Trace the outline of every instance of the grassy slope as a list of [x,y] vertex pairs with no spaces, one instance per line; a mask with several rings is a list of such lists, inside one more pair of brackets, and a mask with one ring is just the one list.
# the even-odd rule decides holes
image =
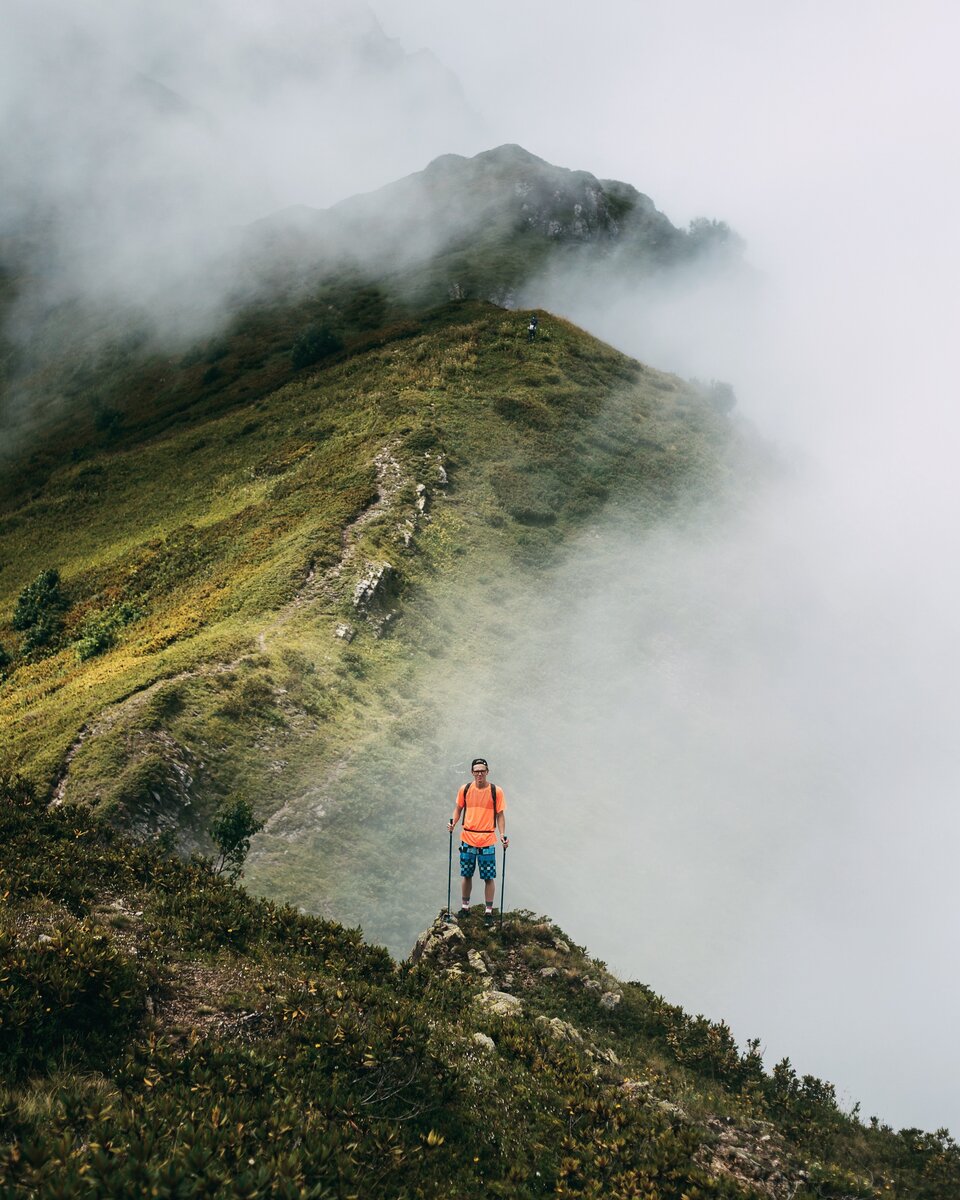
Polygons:
[[[137,1195],[257,1197],[644,1197],[662,1200],[899,1198],[903,1200],[945,1200],[960,1188],[960,1151],[947,1135],[866,1125],[839,1112],[830,1085],[797,1077],[785,1063],[768,1076],[754,1053],[739,1054],[725,1027],[687,1016],[639,984],[622,984],[544,918],[508,913],[502,932],[484,929],[477,915],[465,923],[466,938],[434,939],[418,965],[396,964],[350,930],[246,897],[203,866],[169,858],[155,845],[130,845],[84,807],[48,809],[24,788],[0,783],[0,1196],[41,1198]],[[507,1017],[486,1010],[475,998],[491,984],[509,989],[522,1004]],[[478,1045],[477,1032],[492,1040],[493,1052]]]
[[[118,441],[59,466],[52,446],[42,482],[4,512],[2,610],[8,619],[20,588],[48,564],[61,567],[69,600],[63,646],[49,658],[15,663],[2,688],[4,743],[41,786],[51,783],[82,724],[95,728],[71,761],[66,796],[127,817],[195,819],[194,835],[217,800],[240,784],[282,826],[291,793],[342,798],[323,826],[324,863],[261,861],[254,884],[292,897],[320,869],[326,900],[349,911],[371,879],[356,868],[389,836],[401,847],[416,841],[420,826],[377,797],[401,755],[414,765],[431,753],[430,716],[453,700],[472,654],[509,652],[511,622],[550,619],[535,603],[543,582],[593,515],[630,499],[632,519],[649,522],[711,499],[742,466],[731,427],[700,395],[544,315],[542,341],[528,347],[518,318],[486,305],[463,303],[301,376],[245,405],[224,404],[158,430],[133,407]],[[711,1166],[725,1128],[748,1159],[762,1157],[763,1119],[776,1121],[794,1195],[944,1197],[956,1183],[956,1150],[946,1137],[865,1127],[839,1113],[827,1084],[764,1073],[720,1027],[686,1017],[638,985],[620,985],[578,951],[558,953],[555,930],[515,915],[502,945],[478,929],[470,945],[489,954],[498,984],[514,973],[527,1015],[466,1019],[472,988],[425,967],[393,974],[388,958],[337,927],[245,899],[198,869],[119,841],[84,808],[44,809],[3,800],[0,1046],[6,1083],[0,1098],[4,1195],[105,1194],[148,1185],[161,1194],[328,1194],[741,1196],[746,1175]],[[387,638],[351,607],[352,588],[366,561],[390,558],[399,582],[384,604],[402,614]],[[89,614],[125,598],[141,612],[106,654],[79,662],[72,639]],[[388,504],[369,507],[384,446],[402,468]],[[396,526],[414,513],[417,481],[431,494],[431,514],[406,548]],[[344,527],[362,511],[370,518],[346,537],[354,552],[340,578],[323,572],[342,558]],[[535,1021],[538,1014],[571,1022],[586,1043],[558,1039]],[[585,978],[622,992],[616,1012],[600,1010]],[[171,762],[188,767],[190,811],[179,810]],[[303,840],[304,807],[291,811],[288,850]],[[493,1059],[471,1047],[474,1029],[498,1042]],[[332,637],[344,617],[359,630],[349,646]],[[2,641],[15,652],[18,638],[7,625]],[[441,453],[451,484],[438,485]]]
[[[236,782],[255,789],[266,812],[288,794],[292,776],[337,761],[365,727],[401,717],[390,687],[400,681],[409,690],[416,661],[443,653],[444,634],[430,619],[430,601],[468,589],[481,561],[486,575],[523,594],[558,555],[569,536],[613,497],[632,496],[650,518],[717,485],[730,439],[730,425],[689,388],[625,358],[561,321],[547,319],[541,341],[526,345],[522,321],[486,304],[451,305],[375,348],[349,353],[254,400],[156,433],[133,411],[121,444],[52,470],[44,483],[0,518],[0,639],[16,655],[17,638],[9,624],[19,590],[49,565],[60,569],[69,603],[59,652],[30,662],[19,655],[0,691],[2,737],[18,769],[46,785],[56,778],[78,731],[123,697],[142,692],[151,703],[128,705],[109,729],[84,743],[70,765],[70,795],[108,805],[165,789],[156,733],[168,729],[194,765],[192,795],[208,807]],[[349,649],[332,637],[336,623],[353,616],[351,591],[366,562],[386,559],[396,568],[395,603],[406,615],[393,639],[378,640],[365,624]],[[392,501],[351,535],[352,561],[301,607],[284,613],[312,569],[323,577],[342,557],[344,530],[377,495],[375,457],[388,446],[401,472]],[[123,602],[138,614],[107,653],[80,662],[74,643],[85,627]],[[397,527],[414,513],[418,482],[431,496],[430,521],[421,521],[410,548]],[[285,763],[279,784],[262,763],[273,752]],[[145,689],[162,678],[179,680],[158,695]],[[449,497],[438,481],[441,456],[450,475]]]

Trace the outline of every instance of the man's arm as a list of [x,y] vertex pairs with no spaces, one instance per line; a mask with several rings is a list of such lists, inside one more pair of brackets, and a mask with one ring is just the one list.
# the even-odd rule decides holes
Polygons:
[[448,829],[451,833],[465,812],[465,808],[460,805],[458,796],[453,816],[449,820],[448,825]]
[[497,823],[500,832],[501,842],[505,847],[509,841],[505,833],[505,814],[503,810],[500,810],[497,814]]

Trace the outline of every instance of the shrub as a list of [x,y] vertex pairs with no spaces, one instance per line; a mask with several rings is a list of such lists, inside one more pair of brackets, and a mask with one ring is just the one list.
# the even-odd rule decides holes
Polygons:
[[119,603],[92,615],[85,623],[76,642],[76,649],[79,660],[83,661],[106,651],[114,645],[120,630],[140,615],[133,605],[126,603]]
[[12,621],[14,629],[21,631],[29,629],[36,624],[46,615],[53,612],[61,612],[67,606],[61,591],[59,572],[53,568],[41,572],[35,580],[21,591],[14,612]]
[[243,865],[249,851],[251,839],[263,828],[263,823],[256,820],[249,802],[241,796],[237,796],[220,810],[209,830],[219,852],[219,856],[214,862],[214,871],[219,874],[226,872],[233,881],[243,874]]
[[91,1065],[104,1065],[104,1060],[117,1050],[137,1025],[144,1008],[144,991],[135,966],[119,952],[106,935],[92,931],[85,922],[31,940],[11,930],[0,930],[0,958],[3,962],[3,985],[0,989],[0,1060],[5,1075],[16,1077],[63,1056],[67,1050]]
[[14,629],[24,632],[23,650],[26,655],[53,645],[63,631],[63,613],[67,606],[67,601],[61,590],[59,572],[53,567],[40,573],[36,579],[21,591],[14,612],[12,620]]
[[301,332],[293,343],[290,354],[293,367],[297,370],[323,360],[343,348],[343,343],[339,336],[326,325],[309,327]]

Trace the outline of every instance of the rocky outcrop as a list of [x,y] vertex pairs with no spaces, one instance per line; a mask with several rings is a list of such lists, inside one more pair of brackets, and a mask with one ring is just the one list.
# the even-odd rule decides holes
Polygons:
[[[700,1107],[679,1102],[658,1064],[618,1044],[610,1022],[623,1006],[628,988],[580,949],[573,946],[550,924],[510,915],[507,938],[485,926],[472,914],[460,924],[442,913],[418,940],[410,960],[454,977],[473,991],[472,1003],[462,1010],[468,1042],[485,1056],[495,1054],[500,1019],[528,1022],[563,1052],[582,1056],[585,1070],[596,1080],[597,1089],[613,1092],[616,1106],[641,1105],[701,1144],[695,1160],[710,1176],[728,1181],[745,1193],[768,1200],[791,1200],[811,1184],[811,1171],[771,1123],[702,1112]],[[562,1014],[539,1011],[554,999],[563,1004],[565,995],[582,1015],[578,1023],[569,1018],[569,1007]],[[470,1017],[489,1023],[485,1031],[468,1032]],[[596,1002],[583,1009],[584,992]],[[563,965],[539,965],[547,958]]]

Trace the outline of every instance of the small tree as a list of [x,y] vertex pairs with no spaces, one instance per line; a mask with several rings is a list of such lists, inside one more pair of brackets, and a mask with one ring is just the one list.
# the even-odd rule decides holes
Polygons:
[[219,852],[219,857],[214,860],[213,869],[218,874],[226,872],[233,881],[242,876],[244,863],[249,852],[251,839],[264,828],[264,823],[256,820],[249,802],[240,795],[226,802],[216,815],[210,829],[210,833]]

